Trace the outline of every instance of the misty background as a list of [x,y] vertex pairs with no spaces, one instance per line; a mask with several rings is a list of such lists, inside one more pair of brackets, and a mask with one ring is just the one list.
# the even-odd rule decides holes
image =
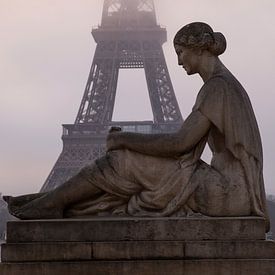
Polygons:
[[[36,192],[40,189],[62,150],[62,124],[70,124],[74,122],[84,90],[96,45],[90,33],[92,28],[100,24],[103,0],[0,0],[0,118],[1,139],[0,146],[0,192],[13,195]],[[200,76],[187,76],[184,70],[177,65],[177,58],[174,52],[172,40],[178,29],[184,25],[193,21],[203,21],[209,23],[215,31],[220,31],[226,36],[228,44],[227,51],[220,58],[247,90],[253,105],[261,132],[264,150],[264,174],[267,193],[275,193],[275,185],[273,184],[275,156],[275,126],[273,121],[275,117],[275,78],[274,74],[275,44],[275,0],[252,1],[248,0],[195,0],[191,1],[179,0],[155,0],[155,5],[158,23],[167,28],[168,40],[163,47],[168,67],[177,98],[184,118],[189,114],[202,83]],[[120,70],[113,120],[149,120],[153,118],[143,70]]]

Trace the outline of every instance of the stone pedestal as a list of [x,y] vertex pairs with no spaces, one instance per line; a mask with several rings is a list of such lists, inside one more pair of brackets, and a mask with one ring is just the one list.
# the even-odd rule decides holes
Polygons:
[[250,217],[244,218],[160,218],[156,219],[140,218],[98,218],[94,219],[21,221],[9,222],[7,228],[7,243],[2,245],[2,262],[0,266],[0,274],[7,275],[53,275],[82,275],[86,274],[105,275],[136,275],[145,274],[165,275],[170,274],[199,275],[203,274],[212,275],[275,275],[275,242],[265,240],[265,225],[263,219]]

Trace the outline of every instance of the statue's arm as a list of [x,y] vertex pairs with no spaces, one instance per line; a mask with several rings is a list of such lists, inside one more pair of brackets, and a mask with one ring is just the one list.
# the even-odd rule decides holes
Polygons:
[[193,111],[184,122],[181,128],[178,132],[169,134],[144,134],[124,132],[115,132],[108,135],[107,142],[107,150],[110,151],[110,150],[127,149],[148,155],[164,157],[177,157],[189,151],[208,133],[211,123],[205,116],[198,111]]

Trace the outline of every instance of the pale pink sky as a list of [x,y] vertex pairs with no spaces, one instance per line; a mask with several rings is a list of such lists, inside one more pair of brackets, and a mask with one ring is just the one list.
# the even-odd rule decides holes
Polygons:
[[[0,192],[7,194],[19,194],[39,191],[62,149],[61,134],[61,124],[73,123],[80,103],[96,45],[90,33],[91,27],[100,24],[103,0],[0,0],[0,35],[1,39],[0,54],[0,120],[1,132],[0,155]],[[275,185],[273,185],[275,156],[275,126],[273,120],[275,116],[275,79],[274,75],[275,55],[275,0],[252,1],[248,0],[195,0],[191,1],[177,0],[155,0],[158,22],[167,27],[168,41],[164,46],[165,55],[176,94],[184,117],[189,114],[197,93],[202,83],[198,76],[187,77],[182,68],[178,67],[172,43],[173,36],[180,27],[193,21],[206,21],[217,31],[223,32],[228,42],[228,49],[221,59],[236,76],[246,89],[251,98],[261,131],[264,148],[264,167],[266,187],[267,192],[275,194]],[[143,120],[152,118],[143,71],[126,72],[121,71],[114,117],[115,120]],[[130,83],[134,83],[135,89],[128,89]]]

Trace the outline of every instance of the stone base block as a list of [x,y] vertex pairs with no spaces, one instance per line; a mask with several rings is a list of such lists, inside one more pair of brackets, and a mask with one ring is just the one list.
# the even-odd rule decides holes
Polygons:
[[0,274],[7,275],[66,275],[134,275],[166,275],[170,274],[175,275],[200,275],[204,274],[209,275],[275,275],[275,260],[184,260],[156,260],[154,261],[103,261],[81,262],[59,262],[29,263],[19,263],[7,264],[9,263],[0,264]]
[[45,243],[36,243],[2,244],[2,262],[27,262],[60,261],[73,261],[104,260],[133,260],[164,259],[275,259],[275,242],[271,241],[199,241],[195,242],[169,241],[134,241],[130,242],[106,242],[84,243],[67,242]]
[[265,239],[265,223],[263,219],[251,217],[239,218],[157,218],[153,219],[145,218],[109,218],[77,220],[64,219],[60,220],[15,221],[7,223],[7,243],[46,242],[54,242],[58,241],[71,242],[78,242],[123,241],[152,241],[215,240],[261,240]]
[[160,218],[156,219],[142,218],[104,218],[69,220],[49,220],[9,222],[7,228],[7,243],[2,245],[2,262],[0,266],[0,274],[7,275],[94,275],[165,275],[169,274],[174,275],[275,275],[275,243],[271,241],[265,241],[265,222],[262,218],[244,217],[240,218]]

